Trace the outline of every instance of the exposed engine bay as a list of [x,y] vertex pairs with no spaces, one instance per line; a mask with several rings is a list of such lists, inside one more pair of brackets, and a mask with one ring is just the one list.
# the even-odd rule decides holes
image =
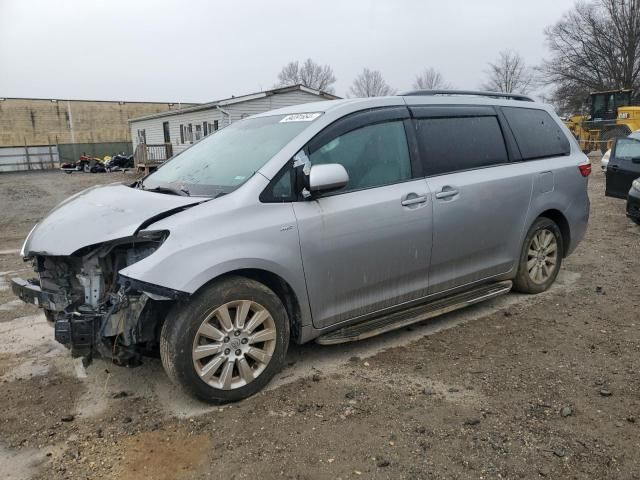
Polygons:
[[168,235],[167,231],[142,231],[135,236],[83,248],[69,256],[57,256],[35,255],[32,260],[39,279],[29,281],[31,290],[39,293],[25,299],[25,292],[30,286],[22,286],[21,292],[16,291],[19,286],[14,285],[14,291],[26,301],[30,300],[44,308],[47,319],[54,324],[56,340],[69,348],[74,356],[83,356],[89,359],[96,354],[123,366],[138,366],[143,355],[157,352],[161,326],[176,296],[165,296],[143,290],[139,283],[121,276],[118,272],[150,255],[161,245]]

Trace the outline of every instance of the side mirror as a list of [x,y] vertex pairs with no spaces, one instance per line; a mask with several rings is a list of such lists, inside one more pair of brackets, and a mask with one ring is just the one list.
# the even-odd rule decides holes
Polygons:
[[319,165],[312,165],[306,180],[308,191],[312,193],[315,192],[327,192],[337,190],[347,185],[349,181],[349,177],[345,168],[339,164],[321,164]]

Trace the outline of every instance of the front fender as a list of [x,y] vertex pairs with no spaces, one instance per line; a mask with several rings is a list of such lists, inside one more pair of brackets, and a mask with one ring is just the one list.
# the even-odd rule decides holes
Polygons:
[[170,228],[171,233],[161,247],[148,257],[120,271],[121,275],[143,282],[191,294],[195,292],[208,282],[225,274],[244,269],[258,269],[277,275],[289,284],[296,296],[301,309],[303,325],[311,322],[308,300],[296,223],[291,204],[261,204],[229,212],[222,218],[203,217],[191,223],[188,228]]

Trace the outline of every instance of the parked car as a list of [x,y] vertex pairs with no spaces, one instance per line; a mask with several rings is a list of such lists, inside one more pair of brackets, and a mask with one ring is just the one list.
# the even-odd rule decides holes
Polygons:
[[627,205],[626,209],[627,215],[632,221],[638,225],[640,225],[640,177],[632,181],[632,186],[628,194],[627,201]]
[[638,184],[637,180],[640,176],[640,137],[628,137],[617,139],[612,147],[610,159],[606,174],[606,182],[605,195],[610,197],[623,199],[627,200],[627,214],[633,221],[637,223],[640,216],[637,199],[638,193],[636,188]]
[[33,262],[39,280],[13,280],[13,291],[22,299],[42,306],[55,327],[55,337],[75,355],[100,355],[122,365],[137,364],[143,353],[157,347],[167,374],[188,392],[207,401],[234,401],[258,392],[282,368],[289,342],[331,344],[363,339],[515,290],[532,294],[546,291],[556,279],[563,259],[574,250],[584,236],[589,214],[587,183],[592,166],[551,108],[521,96],[459,92],[413,92],[401,96],[320,102],[271,111],[238,121],[187,149],[135,184],[94,187],[64,201],[31,230],[22,249],[23,258]]
[[[602,157],[601,162],[601,168],[603,172],[606,172],[610,157],[611,153],[611,149],[610,149],[606,151]],[[640,130],[637,130],[628,135],[628,138],[634,138],[640,140]]]

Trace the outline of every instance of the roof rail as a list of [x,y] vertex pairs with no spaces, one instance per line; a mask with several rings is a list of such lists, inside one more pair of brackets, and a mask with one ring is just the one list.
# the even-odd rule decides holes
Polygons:
[[522,101],[528,101],[533,102],[534,100],[530,97],[525,95],[519,94],[495,92],[483,91],[452,90],[414,90],[399,94],[399,96],[477,96],[493,98],[501,98]]

